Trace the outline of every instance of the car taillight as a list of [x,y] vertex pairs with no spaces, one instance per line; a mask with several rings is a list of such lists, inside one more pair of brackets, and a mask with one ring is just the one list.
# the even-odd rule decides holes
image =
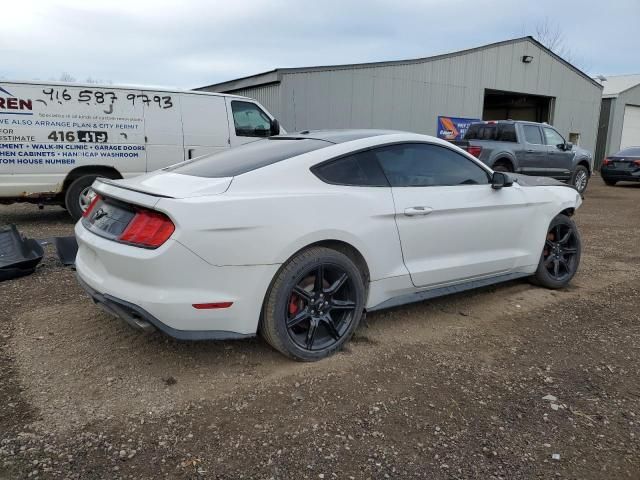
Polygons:
[[87,208],[83,213],[82,216],[86,218],[87,217],[88,217],[95,206],[101,198],[100,195],[96,194]]
[[607,166],[612,164],[612,160],[608,158],[605,158],[603,161],[603,166]]
[[640,160],[634,160],[633,162],[635,166],[639,166],[640,168]]
[[173,233],[175,229],[173,222],[165,215],[159,212],[143,209],[137,211],[134,217],[117,240],[146,248],[157,248],[163,244]]
[[467,149],[468,153],[469,153],[477,158],[479,158],[480,155],[482,151],[482,147],[478,146],[468,146]]

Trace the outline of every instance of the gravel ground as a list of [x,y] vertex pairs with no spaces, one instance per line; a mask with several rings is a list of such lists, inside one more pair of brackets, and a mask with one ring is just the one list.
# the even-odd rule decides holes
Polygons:
[[[34,275],[0,284],[0,478],[115,478],[323,479],[398,478],[545,478],[640,478],[640,207],[640,185],[606,187],[596,177],[576,218],[583,236],[584,250],[580,272],[569,289],[549,292],[519,281],[369,315],[347,350],[314,365],[289,362],[259,339],[233,342],[176,342],[159,334],[141,335],[96,309],[77,285],[72,271],[61,266],[52,249]],[[73,226],[62,209],[0,205],[0,223],[16,223],[25,234],[38,238],[70,234]]]

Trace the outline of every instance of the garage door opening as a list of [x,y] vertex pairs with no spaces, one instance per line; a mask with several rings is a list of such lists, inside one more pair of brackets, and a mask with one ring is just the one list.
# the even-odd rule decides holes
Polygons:
[[508,119],[551,123],[552,97],[549,97],[486,89],[485,91],[483,113],[483,120],[503,120]]

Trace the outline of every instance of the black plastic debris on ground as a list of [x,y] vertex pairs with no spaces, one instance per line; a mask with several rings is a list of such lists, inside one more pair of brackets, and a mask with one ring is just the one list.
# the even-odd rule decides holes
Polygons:
[[38,241],[24,237],[19,233],[15,225],[0,227],[0,281],[6,280],[19,277],[33,273],[36,267],[40,262],[44,256],[44,252],[43,248]]
[[61,262],[65,266],[75,266],[75,260],[78,249],[78,245],[75,236],[69,236],[67,237],[54,237],[53,242],[55,245],[58,256]]

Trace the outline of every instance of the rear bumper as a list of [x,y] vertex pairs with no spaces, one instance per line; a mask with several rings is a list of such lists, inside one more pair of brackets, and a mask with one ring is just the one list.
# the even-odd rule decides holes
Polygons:
[[622,181],[640,181],[640,169],[632,170],[609,169],[602,167],[600,173],[602,178],[607,180]]
[[181,340],[220,340],[244,338],[254,336],[250,334],[241,334],[234,332],[214,330],[199,331],[197,330],[179,330],[171,327],[163,323],[141,307],[137,305],[97,291],[90,286],[77,274],[77,279],[79,283],[92,299],[94,303],[110,314],[124,321],[134,329],[146,332],[158,330],[174,338]]
[[[136,328],[146,330],[157,329],[179,339],[206,339],[239,338],[256,335],[263,300],[269,284],[280,265],[229,266],[215,266],[208,263],[178,242],[170,239],[156,250],[139,248],[108,240],[92,233],[78,221],[75,231],[79,247],[76,257],[76,270],[79,281],[94,301],[108,311]],[[231,307],[215,309],[197,309],[192,305],[212,302],[232,302]]]

